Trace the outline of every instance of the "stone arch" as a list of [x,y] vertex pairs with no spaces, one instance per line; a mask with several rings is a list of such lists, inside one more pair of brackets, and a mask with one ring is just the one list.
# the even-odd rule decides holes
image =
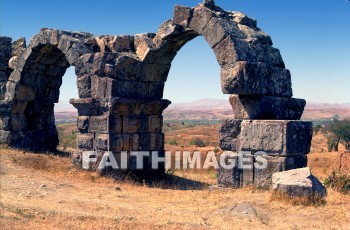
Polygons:
[[[228,94],[233,111],[232,119],[225,121],[220,130],[220,148],[226,151],[250,151],[251,164],[255,162],[256,153],[263,151],[267,154],[267,167],[263,169],[252,167],[248,171],[237,168],[219,171],[219,183],[237,186],[252,184],[265,186],[270,183],[273,172],[301,167],[305,167],[312,137],[312,123],[300,121],[306,100],[292,98],[291,75],[285,66],[279,51],[272,46],[271,38],[258,28],[255,20],[239,12],[228,12],[215,5],[213,0],[206,0],[194,8],[179,6],[175,6],[173,19],[162,24],[156,34],[152,33],[140,34],[132,36],[115,36],[105,35],[97,37],[87,33],[62,31],[49,29],[44,29],[32,39],[30,45],[16,58],[10,60],[13,71],[3,70],[0,58],[0,86],[3,93],[3,75],[12,72],[7,80],[5,94],[0,94],[0,143],[6,143],[12,146],[37,150],[55,150],[57,143],[57,134],[54,127],[53,104],[58,99],[60,80],[67,66],[74,66],[77,77],[79,99],[73,99],[69,102],[78,109],[77,125],[79,132],[77,139],[78,154],[74,158],[80,165],[92,149],[100,158],[105,151],[111,151],[119,160],[121,151],[156,151],[164,155],[164,135],[162,131],[163,121],[162,112],[171,102],[163,98],[164,85],[176,53],[189,41],[198,36],[203,36],[214,53],[220,66],[221,84],[223,93]],[[146,168],[151,170],[150,161],[146,161]],[[155,173],[164,173],[164,165],[159,170]],[[0,38],[1,47],[3,42]]]
[[[274,48],[271,38],[258,27],[256,20],[247,16],[240,12],[228,12],[212,3],[203,3],[193,8],[180,6],[175,6],[173,19],[163,23],[156,34],[149,34],[136,35],[135,39],[136,53],[143,62],[145,74],[143,80],[162,83],[166,81],[173,60],[179,50],[188,42],[198,36],[203,36],[214,53],[221,70],[221,86],[223,94],[231,94],[230,101],[237,118],[264,119],[300,119],[306,101],[292,98],[291,75],[289,70],[285,69],[285,65],[278,49]],[[274,106],[266,107],[262,105],[267,101],[273,101]],[[284,114],[278,113],[280,109],[285,110]]]
[[[35,151],[55,151],[58,144],[58,135],[56,130],[54,114],[54,103],[58,102],[62,78],[66,70],[70,66],[74,66],[81,55],[88,53],[92,53],[94,48],[84,42],[93,36],[87,33],[59,31],[57,30],[43,29],[41,32],[32,38],[30,45],[16,56],[11,58],[11,68],[13,69],[7,81],[5,95],[3,103],[7,103],[7,111],[2,112],[3,128],[7,135],[11,146],[31,149]],[[81,84],[79,88],[79,94],[82,95],[87,91],[91,91],[91,84]]]

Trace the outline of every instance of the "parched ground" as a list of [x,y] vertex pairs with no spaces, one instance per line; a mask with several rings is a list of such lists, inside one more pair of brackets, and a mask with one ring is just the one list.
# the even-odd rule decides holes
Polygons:
[[[0,229],[350,229],[350,195],[344,195],[329,189],[325,205],[317,206],[295,206],[280,200],[271,201],[272,192],[250,188],[223,190],[209,190],[208,185],[215,184],[216,179],[214,171],[180,171],[175,173],[177,177],[176,183],[170,186],[165,186],[161,184],[138,184],[130,182],[117,182],[110,178],[101,177],[96,173],[81,170],[72,165],[68,157],[32,153],[1,148],[0,157],[1,162],[0,175]],[[327,177],[333,170],[339,167],[339,153],[310,153],[309,158],[309,165],[315,175],[322,179]],[[183,190],[185,184],[190,186]]]

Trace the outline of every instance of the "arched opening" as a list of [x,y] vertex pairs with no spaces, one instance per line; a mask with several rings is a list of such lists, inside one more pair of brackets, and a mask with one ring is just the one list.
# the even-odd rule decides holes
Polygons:
[[227,99],[229,96],[222,94],[220,80],[220,67],[212,50],[205,39],[201,35],[186,43],[177,54],[172,62],[171,67],[164,89],[164,98],[169,99],[172,103],[163,113],[164,125],[163,129],[165,136],[165,150],[179,150],[186,151],[194,149],[200,149],[204,151],[211,150],[219,151],[219,140],[218,131],[224,114],[228,112],[232,115],[232,111]]
[[[28,57],[25,61],[23,67],[14,70],[10,77],[10,85],[13,80],[13,88],[14,92],[8,92],[16,104],[11,111],[11,126],[12,130],[18,137],[16,143],[12,143],[12,146],[28,148],[34,151],[55,151],[58,144],[58,135],[55,123],[54,109],[55,105],[59,101],[60,89],[62,82],[62,78],[70,64],[68,62],[63,52],[55,46],[50,44],[44,44],[25,50],[30,53]],[[8,87],[8,91],[12,89]]]
[[55,122],[58,133],[59,143],[57,148],[59,151],[63,151],[70,152],[74,149],[76,149],[76,138],[78,131],[76,122],[78,115],[77,109],[73,105],[69,103],[70,99],[75,98],[79,98],[77,86],[76,82],[77,78],[75,74],[75,68],[72,66],[67,69],[67,70],[62,79],[62,84],[60,90],[59,102],[55,104],[54,112],[55,114]]

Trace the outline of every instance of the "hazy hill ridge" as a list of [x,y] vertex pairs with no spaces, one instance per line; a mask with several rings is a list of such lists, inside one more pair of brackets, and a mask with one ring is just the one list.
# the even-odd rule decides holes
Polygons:
[[[185,119],[192,120],[209,120],[228,119],[233,118],[233,112],[229,103],[228,100],[220,99],[205,98],[199,100],[183,103],[173,103],[164,111],[163,115],[165,120],[181,120]],[[326,119],[338,114],[341,118],[350,117],[350,103],[335,104],[331,103],[317,103],[309,102],[306,106],[302,119],[311,120]],[[74,109],[70,104],[58,104],[55,109],[56,120],[71,120],[76,119],[77,115],[76,109]]]

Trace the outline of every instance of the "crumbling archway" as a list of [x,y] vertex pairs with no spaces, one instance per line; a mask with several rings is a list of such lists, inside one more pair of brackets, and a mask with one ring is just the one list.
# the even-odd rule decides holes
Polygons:
[[[85,39],[93,38],[91,34],[83,33],[73,33],[55,30],[44,30],[37,34],[32,40],[29,46],[10,59],[13,70],[8,79],[6,86],[6,90],[3,101],[1,101],[3,110],[1,111],[2,125],[2,141],[7,143],[14,147],[29,149],[36,151],[55,151],[58,144],[58,136],[55,124],[54,111],[54,103],[58,103],[60,87],[62,83],[62,78],[66,70],[70,66],[75,66],[78,58],[82,55],[88,53],[93,53],[93,48],[83,43]],[[91,91],[91,84],[79,84],[79,93],[83,98],[86,91]]]
[[[308,122],[294,121],[300,119],[305,105],[305,100],[292,98],[291,77],[278,50],[272,47],[271,38],[257,27],[257,21],[239,12],[228,12],[215,5],[211,0],[192,8],[175,5],[174,18],[162,24],[156,34],[150,33],[131,36],[103,36],[95,37],[90,34],[44,29],[33,38],[28,48],[18,56],[15,67],[7,81],[5,99],[1,101],[1,111],[0,142],[9,144],[16,147],[36,149],[55,149],[57,133],[53,132],[51,106],[58,98],[59,79],[69,65],[75,65],[80,99],[72,99],[71,102],[78,110],[79,115],[77,125],[80,133],[77,140],[77,145],[81,153],[87,150],[95,150],[99,152],[110,151],[117,155],[122,151],[164,151],[164,136],[162,132],[162,112],[171,102],[163,98],[164,84],[171,67],[171,63],[178,50],[189,41],[198,36],[203,36],[212,49],[221,68],[221,86],[224,94],[230,94],[230,101],[234,114],[234,119],[224,122],[220,132],[220,145],[223,150],[234,151],[251,151],[253,159],[255,152],[264,151],[269,155],[267,170],[238,171],[240,179],[236,180],[236,170],[224,171],[219,175],[220,182],[234,185],[257,184],[269,181],[272,172],[306,166],[306,155],[310,148],[312,124]],[[49,121],[40,118],[46,113]],[[44,132],[38,132],[43,128]]]

